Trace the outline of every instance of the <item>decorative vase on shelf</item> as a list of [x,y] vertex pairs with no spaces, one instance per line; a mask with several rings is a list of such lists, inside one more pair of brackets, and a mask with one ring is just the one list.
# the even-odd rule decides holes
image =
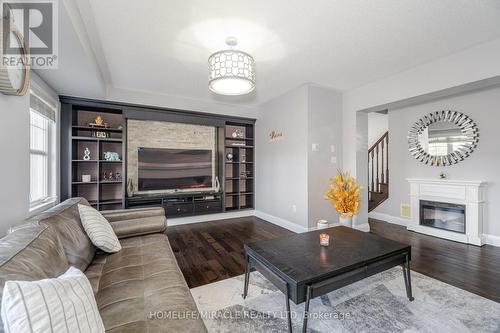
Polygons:
[[353,228],[352,227],[352,216],[344,214],[339,214],[339,221],[340,225]]
[[216,193],[220,192],[220,182],[218,176],[216,176],[214,182],[214,189]]
[[129,178],[127,182],[127,195],[128,197],[132,197],[134,193],[134,186],[131,178]]
[[83,160],[86,160],[87,161],[91,159],[90,153],[91,155],[91,153],[88,147],[85,147],[84,152]]

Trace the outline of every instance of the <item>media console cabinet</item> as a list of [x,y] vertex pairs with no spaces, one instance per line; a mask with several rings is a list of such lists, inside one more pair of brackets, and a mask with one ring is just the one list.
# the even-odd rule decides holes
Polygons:
[[[61,108],[61,156],[60,160],[61,180],[61,200],[77,196],[86,198],[92,206],[99,210],[108,210],[139,207],[161,206],[165,208],[167,216],[190,216],[253,209],[255,200],[254,186],[255,182],[254,148],[255,119],[124,103],[64,96],[60,96]],[[159,121],[210,126],[214,126],[216,135],[214,148],[216,153],[215,172],[221,184],[221,189],[218,193],[212,192],[178,192],[152,196],[138,195],[127,197],[126,185],[128,179],[127,164],[127,124],[129,120]],[[107,160],[106,152],[118,153],[119,160]],[[98,127],[92,124],[99,115],[106,123]],[[86,157],[87,148],[91,157]]]
[[188,192],[186,193],[176,193],[159,195],[135,196],[126,198],[126,208],[133,208],[158,207],[163,207],[167,217],[178,217],[218,213],[223,213],[222,198],[222,193],[208,192]]

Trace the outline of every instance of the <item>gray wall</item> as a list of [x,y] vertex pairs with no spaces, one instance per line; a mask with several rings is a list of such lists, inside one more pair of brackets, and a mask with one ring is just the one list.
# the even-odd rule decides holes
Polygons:
[[388,131],[388,115],[376,112],[372,112],[368,114],[368,147],[370,147],[379,139],[380,139],[383,134]]
[[[302,86],[263,105],[260,111],[260,115],[256,124],[256,137],[255,141],[256,147],[256,210],[277,217],[306,228],[308,224],[307,148],[308,144],[307,131],[307,117],[308,91],[307,86]],[[269,143],[269,134],[272,130],[283,133],[283,139]],[[294,205],[297,211],[292,210]]]
[[[362,112],[356,112],[356,141],[350,145],[349,149],[355,150],[356,158],[356,167],[355,173],[357,182],[363,187],[361,194],[361,205],[358,214],[353,218],[353,223],[357,228],[368,232],[370,228],[368,222],[368,185],[368,177],[367,173],[368,159],[368,113]],[[352,172],[354,170],[346,169]],[[344,149],[346,146],[344,143]],[[343,128],[344,132],[345,128]]]
[[[389,147],[390,193],[389,199],[374,211],[398,217],[400,216],[399,207],[402,202],[409,203],[409,187],[406,177],[438,178],[441,172],[445,172],[449,179],[478,180],[483,180],[488,182],[486,214],[484,233],[493,235],[500,236],[500,225],[498,221],[500,217],[500,178],[499,168],[500,162],[499,136],[500,130],[500,115],[498,108],[500,101],[500,87],[456,96],[435,101],[394,110],[389,110],[389,131],[390,143]],[[478,125],[480,133],[479,145],[469,158],[450,167],[432,167],[420,163],[409,154],[407,142],[407,133],[411,125],[422,116],[430,112],[445,109],[453,109],[464,113],[471,117]]]
[[[4,235],[9,228],[14,225],[20,223],[35,212],[29,213],[30,171],[29,141],[30,137],[29,94],[22,96],[9,96],[0,94],[0,122],[4,125],[0,133],[0,173],[1,177],[0,202],[0,237]],[[31,71],[31,82],[34,82],[39,89],[43,89],[49,97],[57,100],[57,95],[37,74]],[[56,187],[58,188],[59,171],[58,173],[59,158],[56,163]],[[57,150],[59,145],[57,141]]]
[[[315,226],[318,219],[326,219],[333,223],[338,221],[338,215],[328,201],[324,199],[328,178],[334,176],[341,162],[342,95],[334,90],[314,85],[303,85],[263,105],[256,126],[256,210],[297,225],[303,230]],[[269,143],[268,135],[273,130],[283,133],[283,139]],[[312,151],[312,143],[319,145],[319,151]],[[338,160],[334,163],[330,160],[332,156]],[[330,150],[334,146],[334,153]]]
[[0,133],[0,152],[1,156],[0,171],[1,179],[0,202],[0,235],[4,235],[9,227],[20,222],[27,217],[29,210],[29,199],[30,175],[29,168],[30,164],[29,155],[29,138],[30,134],[29,127],[30,120],[29,115],[29,95],[19,97],[0,94],[0,123],[4,124]]
[[[308,173],[309,227],[315,227],[318,219],[325,219],[332,223],[338,223],[338,214],[330,202],[324,198],[324,194],[328,187],[328,178],[333,177],[341,166],[342,146],[342,97],[341,93],[325,88],[313,85],[309,85],[309,92],[308,125]],[[312,152],[312,144],[319,144],[319,150]],[[332,152],[331,146],[335,151]]]

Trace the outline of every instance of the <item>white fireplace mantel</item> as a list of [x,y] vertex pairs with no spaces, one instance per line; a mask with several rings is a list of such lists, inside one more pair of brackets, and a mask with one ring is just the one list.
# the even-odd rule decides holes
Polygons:
[[[482,181],[458,180],[436,179],[426,179],[408,178],[407,180],[410,184],[410,192],[412,217],[407,229],[418,232],[455,241],[481,246],[485,244],[485,238],[483,234],[484,212],[486,200],[486,182]],[[420,200],[424,200],[465,205],[465,234],[420,225]]]

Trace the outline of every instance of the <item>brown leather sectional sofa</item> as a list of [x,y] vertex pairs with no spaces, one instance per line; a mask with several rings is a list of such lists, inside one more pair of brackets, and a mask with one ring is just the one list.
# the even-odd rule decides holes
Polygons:
[[88,205],[87,200],[80,198],[72,198],[37,216],[25,224],[13,228],[9,234],[0,240],[0,293],[6,280],[35,280],[57,277],[73,266],[83,271],[89,279],[93,288],[101,316],[107,332],[207,332],[202,320],[199,318],[197,308],[175,259],[165,232],[166,221],[163,209],[155,208],[104,212],[121,242],[122,250],[114,254],[103,253],[92,244],[81,225],[77,205],[82,204]]

